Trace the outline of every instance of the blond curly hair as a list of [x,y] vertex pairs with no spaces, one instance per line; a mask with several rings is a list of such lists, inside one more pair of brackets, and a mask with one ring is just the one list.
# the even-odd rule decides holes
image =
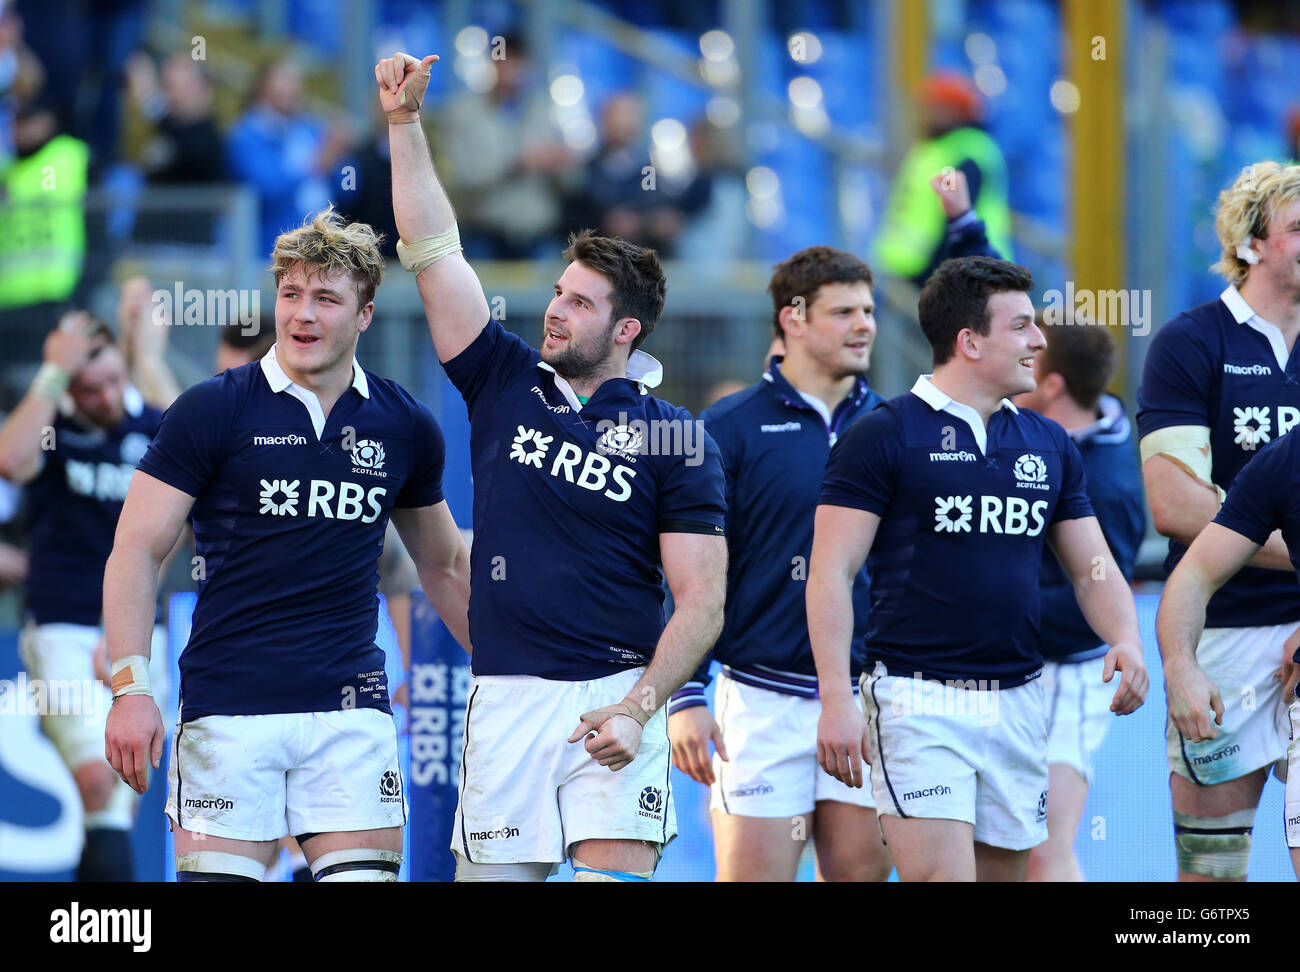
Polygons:
[[1265,239],[1272,220],[1283,207],[1300,199],[1300,165],[1281,165],[1270,160],[1245,167],[1231,186],[1220,193],[1216,207],[1215,230],[1222,247],[1221,257],[1211,268],[1237,286],[1246,279],[1251,264],[1237,255],[1237,248],[1253,239]]
[[310,278],[318,273],[328,276],[341,271],[351,275],[356,287],[359,308],[371,302],[384,274],[385,262],[379,248],[382,237],[369,225],[357,222],[347,224],[332,205],[305,220],[301,226],[278,236],[273,249],[270,269],[278,286],[286,274],[301,264]]

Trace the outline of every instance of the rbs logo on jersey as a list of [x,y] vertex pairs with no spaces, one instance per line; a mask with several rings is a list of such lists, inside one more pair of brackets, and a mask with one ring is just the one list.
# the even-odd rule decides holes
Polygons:
[[[980,498],[978,532],[1016,535],[1039,536],[1045,525],[1044,514],[1049,504],[1046,500],[1030,501],[1014,496],[1005,498],[981,494]],[[935,532],[972,533],[975,514],[972,496],[941,496],[935,498]]]
[[[320,480],[311,480],[306,501],[305,516],[337,519],[345,521],[358,520],[368,524],[376,521],[383,512],[379,499],[387,493],[386,487],[373,487],[368,491],[359,484],[348,482],[337,484]],[[276,516],[299,516],[300,480],[271,480],[261,479],[260,514]],[[363,515],[363,499],[369,511]]]
[[[548,455],[553,436],[543,436],[539,431],[519,425],[508,457],[523,465],[548,470],[551,476],[564,479],[585,489],[595,492],[603,491],[606,497],[617,502],[625,502],[631,495],[631,482],[637,471],[621,464],[616,465],[604,456],[594,452],[584,454],[582,449],[570,442],[562,442],[553,458]],[[608,487],[611,481],[616,490]]]

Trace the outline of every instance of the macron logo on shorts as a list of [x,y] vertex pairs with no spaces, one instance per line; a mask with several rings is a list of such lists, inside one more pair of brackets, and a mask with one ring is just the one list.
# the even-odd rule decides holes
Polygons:
[[510,827],[503,827],[495,830],[478,832],[469,832],[469,839],[474,840],[484,840],[507,839],[519,836],[520,832],[518,828]]
[[224,798],[204,798],[200,799],[186,798],[184,804],[187,809],[208,809],[220,811],[224,811],[232,809],[234,805],[234,801]]
[[943,796],[951,793],[951,788],[943,785],[937,785],[922,790],[907,792],[902,794],[902,800],[908,800],[917,799],[932,796]]
[[1208,764],[1225,758],[1234,755],[1240,751],[1241,747],[1237,744],[1232,744],[1222,749],[1209,754],[1205,756],[1200,756],[1192,757],[1192,762],[1198,765]]

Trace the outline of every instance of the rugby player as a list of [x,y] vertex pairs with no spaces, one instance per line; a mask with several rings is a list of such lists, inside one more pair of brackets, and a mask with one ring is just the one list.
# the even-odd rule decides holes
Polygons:
[[[42,712],[42,726],[75,779],[85,812],[85,842],[77,876],[80,881],[132,881],[131,829],[137,800],[129,787],[118,779],[104,757],[103,738],[111,700],[108,688],[97,679],[95,657],[100,638],[103,574],[132,472],[158,427],[162,412],[145,403],[128,378],[126,360],[106,325],[79,311],[66,315],[44,341],[44,361],[27,392],[0,429],[0,476],[27,487],[26,531],[31,545],[24,626],[19,648],[29,675],[46,683],[48,700],[55,699],[54,686],[79,687],[80,712]],[[151,598],[141,605],[140,639],[161,649],[166,638]],[[153,680],[162,686],[166,669],[158,665]]]
[[[822,245],[798,251],[776,267],[770,281],[776,337],[784,340],[784,355],[773,356],[761,381],[712,405],[699,417],[720,448],[727,484],[728,583],[724,629],[711,655],[723,665],[716,689],[717,721],[706,706],[708,659],[671,702],[669,724],[675,766],[710,788],[717,880],[794,881],[805,840],[813,838],[819,877],[828,880],[886,880],[892,868],[879,836],[870,788],[853,789],[827,774],[816,762],[817,686],[804,609],[804,585],[812,543],[813,515],[830,447],[850,424],[882,401],[865,380],[876,330],[871,268],[851,254]],[[865,632],[868,586],[865,570],[853,582],[856,634]],[[851,676],[861,674],[861,659],[853,657]],[[719,753],[710,763],[710,739]]]
[[[1224,494],[1263,445],[1288,432],[1300,418],[1300,381],[1293,350],[1300,327],[1300,166],[1264,162],[1246,168],[1218,199],[1216,225],[1222,255],[1215,268],[1230,282],[1218,299],[1179,314],[1156,333],[1146,359],[1137,415],[1145,485],[1156,529],[1170,540],[1167,568],[1172,570],[1189,545],[1215,517]],[[1162,646],[1169,712],[1166,733],[1179,879],[1187,881],[1244,881],[1247,875],[1254,817],[1270,767],[1282,774],[1288,738],[1286,707],[1277,673],[1289,654],[1284,644],[1300,622],[1300,591],[1281,535],[1273,534],[1240,572],[1225,581],[1210,601],[1194,649],[1176,640]],[[1216,685],[1224,704],[1221,733],[1192,738],[1180,729],[1208,708],[1208,684]]]
[[161,755],[163,728],[143,667],[148,652],[147,615],[161,560],[191,512],[203,573],[189,641],[181,656],[181,711],[171,753],[168,811],[174,833],[178,879],[185,881],[261,881],[285,834],[296,836],[317,881],[395,881],[400,867],[405,798],[381,650],[376,645],[378,560],[388,518],[397,524],[431,601],[454,635],[467,647],[468,553],[442,496],[443,439],[431,413],[398,385],[361,369],[354,357],[359,335],[369,327],[384,264],[374,231],[327,210],[276,240],[274,254],[276,343],[262,360],[226,371],[183,392],[167,412],[130,485],[103,583],[114,696],[105,745],[113,767],[137,789]]
[[[1120,715],[1135,710],[1145,698],[1146,679],[1131,592],[1111,555],[1088,502],[1080,453],[1060,425],[1014,406],[1006,397],[1034,389],[1034,356],[1045,344],[1028,294],[1032,278],[1021,266],[981,256],[945,261],[927,283],[919,299],[919,320],[934,353],[934,373],[855,423],[832,449],[816,517],[806,608],[822,706],[818,729],[818,759],[827,772],[853,787],[863,786],[863,756],[868,753],[880,827],[901,880],[1020,880],[1031,848],[1047,838],[1047,715],[1040,675],[1038,579],[1045,537],[1051,541],[1091,627],[1110,645],[1102,678],[1125,673],[1111,704]],[[854,579],[867,556],[872,582],[860,710],[848,686]]]
[[[1157,633],[1167,673],[1171,660],[1178,658],[1176,697],[1171,695],[1170,718],[1188,743],[1209,742],[1221,745],[1229,698],[1199,663],[1196,649],[1213,595],[1280,533],[1297,571],[1300,565],[1300,437],[1288,435],[1265,446],[1237,476],[1214,520],[1198,535],[1169,578],[1162,594],[1157,620]],[[1300,876],[1300,731],[1300,705],[1293,694],[1299,672],[1300,650],[1284,663],[1281,693],[1288,708],[1289,737],[1284,824],[1294,870]]]
[[[1012,399],[1018,407],[1031,409],[1063,426],[1082,456],[1089,499],[1108,545],[1124,577],[1130,580],[1146,527],[1145,507],[1135,441],[1121,400],[1103,391],[1116,370],[1115,346],[1108,329],[1074,317],[1053,325],[1043,324],[1041,311],[1038,322],[1047,344],[1035,358],[1035,389]],[[1093,775],[1093,758],[1106,736],[1112,718],[1109,689],[1102,680],[1106,646],[1094,633],[1078,608],[1072,584],[1053,555],[1044,556],[1040,576],[1041,620],[1039,646],[1044,659],[1042,686],[1048,705],[1048,740],[1049,786],[1047,808],[1048,840],[1031,850],[1027,878],[1044,881],[1083,881],[1073,844]]]
[[[540,353],[491,319],[482,287],[461,251],[454,214],[434,170],[417,112],[436,56],[419,60],[401,53],[376,65],[382,107],[388,115],[399,257],[416,276],[438,358],[468,404],[475,497],[470,628],[475,647],[452,848],[457,858],[457,881],[539,881],[569,858],[580,881],[648,881],[676,827],[669,782],[670,751],[664,706],[697,666],[721,629],[726,576],[725,485],[716,446],[687,412],[650,395],[663,374],[659,363],[639,349],[662,312],[666,284],[654,251],[585,232],[573,238],[544,319]],[[662,584],[665,577],[676,609],[665,627]]]

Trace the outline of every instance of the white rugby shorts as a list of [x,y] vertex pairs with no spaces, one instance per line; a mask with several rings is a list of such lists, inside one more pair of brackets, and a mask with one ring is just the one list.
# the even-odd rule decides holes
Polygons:
[[1271,766],[1279,779],[1285,780],[1290,728],[1286,702],[1282,698],[1282,682],[1273,676],[1286,657],[1284,642],[1297,627],[1296,623],[1244,628],[1211,628],[1204,631],[1195,653],[1199,665],[1218,689],[1224,706],[1224,718],[1215,739],[1195,743],[1184,738],[1170,719],[1166,724],[1167,754],[1170,769],[1197,784],[1209,785],[1236,779],[1262,767]]
[[1117,671],[1109,684],[1103,681],[1104,655],[1096,658],[1078,662],[1045,661],[1041,680],[1048,713],[1048,763],[1070,765],[1091,785],[1094,778],[1093,758],[1108,733],[1113,717],[1109,707],[1124,674]]
[[723,672],[717,678],[715,710],[730,761],[713,756],[714,782],[711,787],[710,809],[733,815],[753,817],[791,817],[813,811],[818,802],[831,801],[869,808],[875,808],[869,773],[861,788],[852,788],[828,774],[817,762],[817,727],[821,712],[820,700],[778,692],[740,682]]
[[[102,633],[100,627],[63,623],[37,625],[28,623],[19,634],[20,655],[29,680],[39,680],[45,704],[41,716],[42,730],[55,746],[66,766],[71,770],[88,763],[105,761],[105,728],[112,697],[111,688],[95,679],[94,653]],[[167,639],[165,629],[157,625],[151,636],[150,683],[161,712],[166,712],[168,677]]]
[[644,726],[637,757],[617,773],[594,761],[581,740],[568,743],[582,713],[619,702],[629,693],[645,669],[635,668],[593,680],[567,682],[522,675],[474,677],[467,706],[458,805],[453,826],[452,851],[471,863],[559,863],[569,858],[573,845],[588,839],[632,839],[666,846],[676,835],[677,827],[669,779],[670,755],[665,706],[659,709]]
[[860,679],[861,701],[868,720],[874,792],[879,815],[960,820],[972,824],[976,842],[1012,850],[1026,850],[1047,839],[1046,804],[1048,784],[1046,707],[1040,678],[1012,688],[964,688],[926,679],[890,676],[880,662]]
[[399,769],[396,732],[392,716],[372,707],[322,712],[207,716],[179,724],[173,739],[166,812],[172,823],[194,833],[252,841],[266,841],[297,834],[370,830],[404,826],[407,812],[405,788]]

